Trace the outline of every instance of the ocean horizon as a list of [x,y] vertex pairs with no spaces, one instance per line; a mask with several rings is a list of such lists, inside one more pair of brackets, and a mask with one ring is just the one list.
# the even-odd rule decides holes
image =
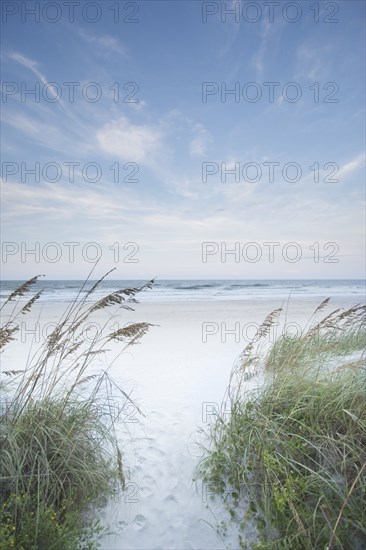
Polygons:
[[[256,299],[260,300],[269,298],[314,297],[324,298],[329,297],[354,297],[356,301],[366,299],[366,282],[362,279],[156,279],[152,288],[145,291],[138,296],[139,300],[148,302],[153,301],[203,301]],[[43,291],[39,300],[44,303],[65,302],[72,301],[78,293],[85,294],[97,280],[90,280],[86,282],[81,280],[54,280],[40,279],[32,286],[35,292]],[[119,288],[125,288],[139,286],[148,281],[139,279],[105,279],[99,284],[91,299],[97,299]],[[0,282],[1,288],[0,301],[4,301],[7,297],[22,281],[16,280],[5,280]]]

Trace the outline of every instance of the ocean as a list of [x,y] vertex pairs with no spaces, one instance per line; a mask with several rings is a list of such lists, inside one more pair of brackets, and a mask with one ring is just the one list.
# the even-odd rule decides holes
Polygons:
[[[163,280],[157,279],[152,288],[145,291],[137,296],[139,301],[156,302],[236,300],[256,299],[263,300],[271,298],[290,298],[312,297],[316,298],[337,297],[353,297],[355,302],[364,302],[366,295],[366,285],[364,280],[357,279],[337,280],[197,280]],[[42,289],[40,301],[44,303],[51,302],[69,302],[73,300],[81,289],[81,294],[85,294],[96,281],[90,281],[83,287],[83,281],[77,280],[49,280],[41,278],[33,287],[33,291],[37,292]],[[136,280],[107,280],[101,282],[91,299],[95,300],[120,288],[124,288],[140,286],[148,281]],[[6,299],[10,292],[20,285],[22,281],[1,281],[0,301],[2,302]],[[28,295],[23,300],[29,299]]]

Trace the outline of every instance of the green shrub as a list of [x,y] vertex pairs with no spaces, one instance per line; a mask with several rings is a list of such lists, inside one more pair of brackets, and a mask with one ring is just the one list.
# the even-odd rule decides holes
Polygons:
[[17,495],[13,492],[2,505],[0,511],[0,550],[8,550],[13,547],[19,550],[93,550],[97,547],[94,541],[96,535],[100,530],[99,523],[93,519],[89,527],[80,527],[80,512],[73,502],[65,500],[60,508],[56,510],[51,507],[46,507],[42,501],[38,502],[25,494]]

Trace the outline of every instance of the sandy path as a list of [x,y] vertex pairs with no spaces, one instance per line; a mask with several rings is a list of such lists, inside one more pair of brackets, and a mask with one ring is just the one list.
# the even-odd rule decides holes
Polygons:
[[[220,520],[229,520],[221,502],[211,503],[211,511],[206,506],[209,496],[203,484],[194,485],[191,480],[200,456],[200,449],[194,444],[197,428],[207,426],[211,411],[220,406],[233,362],[245,345],[249,336],[270,311],[282,305],[280,300],[244,301],[139,303],[134,312],[126,312],[109,324],[145,321],[160,325],[151,329],[140,345],[133,347],[113,365],[111,374],[136,400],[147,417],[141,418],[132,408],[127,411],[119,433],[128,479],[127,490],[109,503],[103,514],[104,520],[113,533],[100,539],[102,550],[132,549],[137,550],[167,549],[172,550],[238,548],[236,528],[230,525],[226,534],[216,534],[214,514]],[[292,299],[288,313],[288,321],[304,324],[319,303],[318,299]],[[12,345],[2,358],[7,366],[21,363],[30,337],[26,335],[26,345]],[[62,310],[62,305],[44,305],[41,317],[41,334],[46,324],[56,320]],[[353,305],[353,300],[337,298],[328,310]],[[27,321],[27,329],[34,328],[36,309]],[[233,330],[239,322],[239,332],[225,334],[225,330]],[[206,343],[202,333],[217,330],[215,334],[206,334]],[[94,321],[102,322],[102,315]]]

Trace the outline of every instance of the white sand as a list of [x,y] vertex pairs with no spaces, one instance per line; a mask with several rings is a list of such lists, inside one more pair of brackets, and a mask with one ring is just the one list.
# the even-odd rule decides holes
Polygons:
[[[143,418],[130,409],[121,428],[120,439],[128,475],[127,491],[119,495],[116,502],[111,501],[102,517],[113,533],[101,539],[102,550],[132,549],[137,550],[167,549],[171,550],[239,548],[235,526],[229,526],[226,537],[217,536],[214,513],[219,521],[229,519],[220,501],[211,505],[212,512],[205,506],[209,498],[202,484],[194,485],[191,480],[201,452],[194,443],[196,428],[206,426],[210,416],[203,414],[219,407],[228,382],[233,362],[246,344],[245,337],[235,342],[235,335],[228,335],[225,343],[221,323],[231,330],[240,322],[240,333],[248,327],[247,323],[260,323],[271,310],[282,305],[278,300],[249,301],[139,303],[134,312],[123,312],[117,321],[121,324],[134,321],[147,321],[161,326],[152,327],[141,343],[119,358],[112,368],[111,374],[127,392],[133,391],[132,395],[147,417]],[[286,320],[303,325],[319,303],[318,299],[292,299]],[[3,357],[2,368],[19,366],[27,346],[13,343]],[[41,327],[60,315],[62,307],[53,305],[42,308]],[[218,333],[207,337],[207,343],[202,342],[202,323],[217,323]],[[355,304],[349,299],[337,298],[326,311]],[[29,328],[34,326],[36,307],[27,322]],[[254,324],[248,332],[248,336],[254,332]],[[127,437],[126,428],[132,437]]]

